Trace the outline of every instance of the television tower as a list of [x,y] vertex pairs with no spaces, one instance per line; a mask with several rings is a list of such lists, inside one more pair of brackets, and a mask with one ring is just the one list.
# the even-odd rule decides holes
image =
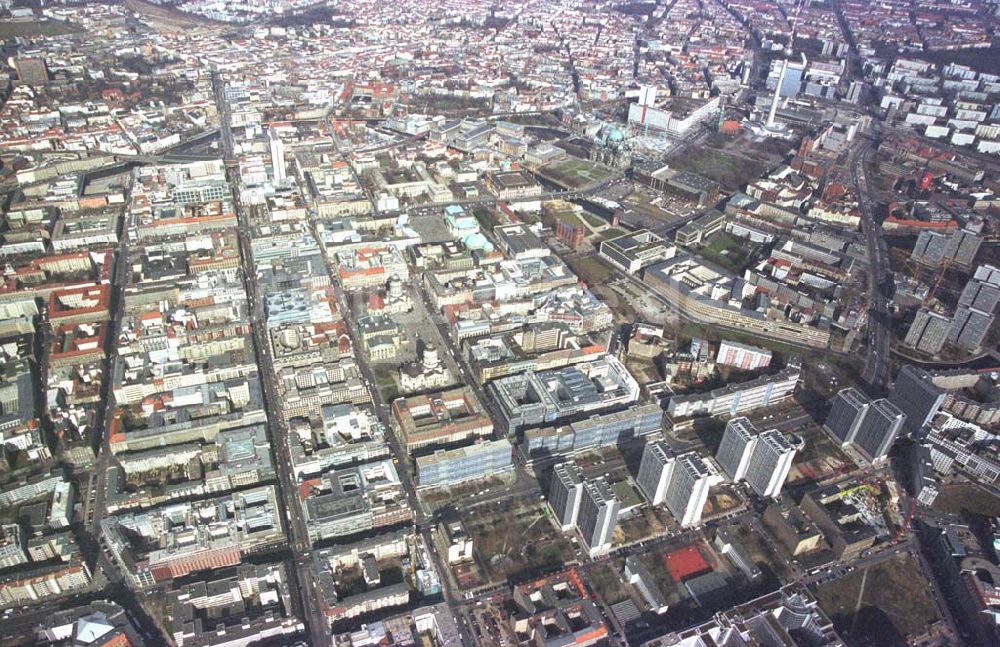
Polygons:
[[792,54],[794,50],[794,43],[795,33],[801,5],[801,0],[796,3],[795,13],[792,20],[789,44],[785,49],[785,56],[782,62],[781,68],[770,107],[767,120],[765,126],[769,129],[774,128],[775,117],[788,64],[788,59]]

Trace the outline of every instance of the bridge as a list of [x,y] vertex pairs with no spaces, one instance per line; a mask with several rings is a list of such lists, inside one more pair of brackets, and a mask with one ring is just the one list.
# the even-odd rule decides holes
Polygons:
[[156,153],[149,153],[127,154],[117,153],[112,156],[118,163],[185,163],[201,161],[208,161],[220,158],[220,154],[201,155],[181,153],[176,150],[219,135],[220,127],[216,126],[191,137],[163,151]]

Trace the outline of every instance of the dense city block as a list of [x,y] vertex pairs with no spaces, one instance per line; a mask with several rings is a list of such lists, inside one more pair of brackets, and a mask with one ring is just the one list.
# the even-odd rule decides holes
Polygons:
[[0,646],[170,647],[437,647],[984,646],[1000,644],[1000,97],[1000,5],[994,0],[363,0],[352,2],[301,0],[0,0],[0,437]]

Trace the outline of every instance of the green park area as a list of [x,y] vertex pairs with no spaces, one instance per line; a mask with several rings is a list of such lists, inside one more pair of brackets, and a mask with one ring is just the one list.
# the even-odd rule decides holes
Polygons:
[[526,575],[556,567],[572,559],[573,549],[565,537],[555,529],[549,519],[550,512],[545,506],[537,503],[526,506],[514,506],[502,511],[485,505],[469,511],[465,524],[481,563],[487,570],[490,581],[502,581],[512,576]]
[[40,21],[12,21],[0,22],[0,39],[6,39],[18,37],[49,36],[55,36],[73,33],[79,31],[79,28],[71,24],[59,21],[47,20]]
[[750,248],[747,242],[735,237],[728,233],[723,232],[711,238],[709,242],[701,251],[701,255],[711,262],[729,271],[735,271],[741,269],[747,258]]

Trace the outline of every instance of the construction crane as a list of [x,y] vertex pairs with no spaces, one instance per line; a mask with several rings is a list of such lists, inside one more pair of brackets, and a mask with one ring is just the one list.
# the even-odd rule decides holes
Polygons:
[[944,278],[947,271],[950,267],[953,261],[951,258],[943,258],[932,288],[928,293],[922,304],[923,306],[927,306],[935,297],[938,290]]

